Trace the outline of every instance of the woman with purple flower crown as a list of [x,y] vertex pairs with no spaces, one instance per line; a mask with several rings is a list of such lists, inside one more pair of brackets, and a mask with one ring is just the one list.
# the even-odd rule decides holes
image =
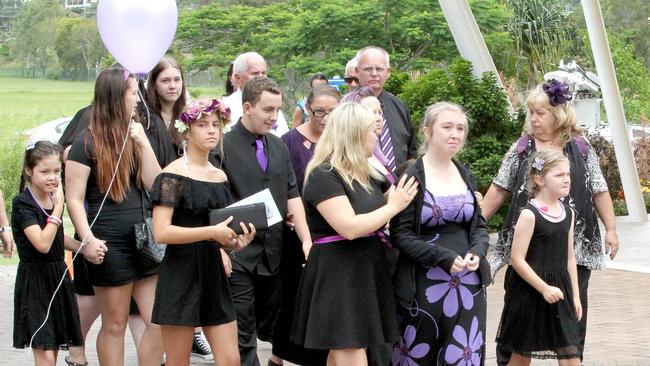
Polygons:
[[[523,207],[528,203],[529,197],[526,190],[529,160],[538,151],[554,151],[561,152],[569,159],[571,174],[571,189],[566,201],[576,211],[574,237],[574,242],[580,297],[583,313],[580,323],[580,348],[584,347],[588,306],[587,297],[588,282],[592,270],[601,270],[605,268],[603,252],[603,243],[597,221],[597,213],[606,228],[605,251],[613,259],[618,251],[619,243],[616,231],[615,215],[606,182],[601,171],[596,153],[577,125],[577,119],[571,103],[572,93],[566,83],[552,79],[535,88],[526,99],[527,115],[523,136],[514,143],[506,155],[482,203],[483,216],[488,220],[502,205],[510,194],[512,198],[503,226],[489,260],[491,267],[495,272],[509,262],[515,224]],[[510,356],[509,352],[497,346],[497,360],[500,365],[506,365]],[[506,278],[512,275],[513,268],[509,266],[506,272]]]
[[483,365],[485,360],[486,296],[485,285],[491,282],[489,267],[485,258],[488,247],[487,227],[473,193],[477,187],[470,170],[454,159],[464,144],[468,131],[467,117],[460,106],[446,102],[440,102],[428,107],[425,114],[423,132],[425,138],[424,153],[404,174],[415,177],[421,188],[410,205],[390,222],[391,241],[400,253],[396,275],[395,289],[400,305],[402,339],[394,347],[392,365]]

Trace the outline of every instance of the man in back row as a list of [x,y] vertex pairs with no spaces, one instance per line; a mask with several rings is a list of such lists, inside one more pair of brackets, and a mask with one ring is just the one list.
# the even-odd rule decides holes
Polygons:
[[409,111],[404,102],[392,94],[384,90],[384,86],[391,73],[391,69],[389,65],[389,54],[382,48],[374,46],[367,46],[357,52],[357,77],[361,87],[369,87],[380,101],[383,112],[384,124],[380,135],[379,142],[382,152],[387,161],[387,167],[394,173],[398,166],[417,155],[417,134],[414,130]]
[[[233,64],[233,73],[232,78],[233,86],[235,91],[230,95],[222,99],[224,103],[231,111],[231,122],[227,127],[227,131],[235,124],[243,114],[242,101],[242,92],[245,84],[248,80],[259,77],[267,77],[267,65],[265,60],[258,52],[248,52],[238,55]],[[288,131],[288,126],[285,118],[281,111],[279,111],[276,123],[270,132],[279,137]]]

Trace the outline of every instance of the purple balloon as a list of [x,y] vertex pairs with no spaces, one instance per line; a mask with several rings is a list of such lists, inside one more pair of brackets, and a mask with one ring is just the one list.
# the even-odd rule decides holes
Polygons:
[[100,35],[105,46],[117,61],[123,65],[129,72],[136,74],[146,74],[158,63],[170,46],[175,34],[178,20],[178,13],[175,0],[100,0],[97,11],[97,22]]

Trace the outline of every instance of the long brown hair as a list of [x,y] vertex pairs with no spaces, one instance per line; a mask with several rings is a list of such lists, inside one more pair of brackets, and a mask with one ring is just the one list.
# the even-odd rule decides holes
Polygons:
[[174,126],[174,121],[179,118],[187,103],[186,96],[186,89],[184,75],[183,71],[179,63],[172,56],[165,56],[152,70],[149,75],[147,82],[147,88],[146,97],[149,108],[161,116],[161,108],[160,97],[156,89],[156,83],[160,73],[169,68],[176,68],[179,72],[181,76],[181,80],[183,84],[181,92],[172,109],[171,123],[169,124],[168,129],[174,143],[178,144],[182,138],[180,134]]
[[[130,112],[126,110],[125,95],[131,81],[134,77],[121,68],[110,68],[101,72],[96,81],[90,125],[90,133],[93,139],[95,152],[94,158],[97,166],[97,182],[100,192],[104,193],[108,192],[108,197],[117,202],[122,202],[130,188],[131,175],[136,172],[136,183],[139,187],[141,181],[140,172],[140,148],[128,137],[120,164],[116,167],[118,157],[125,139],[129,132]],[[108,188],[115,170],[118,170],[109,192]]]

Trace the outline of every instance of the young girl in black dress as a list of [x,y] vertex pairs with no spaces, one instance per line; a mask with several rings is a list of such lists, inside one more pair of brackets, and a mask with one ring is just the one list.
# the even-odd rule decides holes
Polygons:
[[570,188],[570,161],[559,151],[539,151],[531,159],[528,188],[532,197],[521,213],[515,227],[512,249],[512,265],[515,270],[506,280],[506,297],[496,341],[505,350],[512,352],[509,365],[529,365],[532,358],[557,358],[560,365],[579,365],[581,352],[578,329],[578,322],[582,314],[580,299],[578,295],[577,268],[573,245],[574,213],[562,199],[568,195]]
[[[71,282],[64,260],[64,248],[75,251],[79,249],[79,242],[64,235],[61,218],[64,207],[64,198],[61,184],[62,156],[60,147],[47,141],[41,141],[29,144],[26,151],[20,187],[21,193],[14,198],[12,204],[12,226],[20,260],[16,277],[14,299],[14,348],[32,347],[36,365],[56,365],[58,350],[83,344],[79,322],[78,309]],[[56,289],[65,272],[65,278],[62,285],[55,294]],[[52,306],[47,317],[48,305],[54,295]],[[29,183],[25,189],[25,182]]]
[[181,121],[176,121],[175,126],[183,134],[187,144],[184,155],[167,166],[154,182],[151,199],[154,206],[153,217],[153,230],[157,241],[168,244],[160,270],[153,311],[152,321],[161,325],[164,346],[168,365],[189,365],[194,327],[201,326],[214,353],[215,366],[240,365],[235,310],[221,256],[219,252],[221,247],[239,250],[250,243],[256,232],[252,224],[239,223],[244,233],[238,236],[227,226],[233,217],[216,225],[209,225],[209,214],[211,210],[224,207],[232,202],[226,174],[208,161],[209,152],[218,146],[230,113],[218,99],[203,99],[192,102],[181,115]]

